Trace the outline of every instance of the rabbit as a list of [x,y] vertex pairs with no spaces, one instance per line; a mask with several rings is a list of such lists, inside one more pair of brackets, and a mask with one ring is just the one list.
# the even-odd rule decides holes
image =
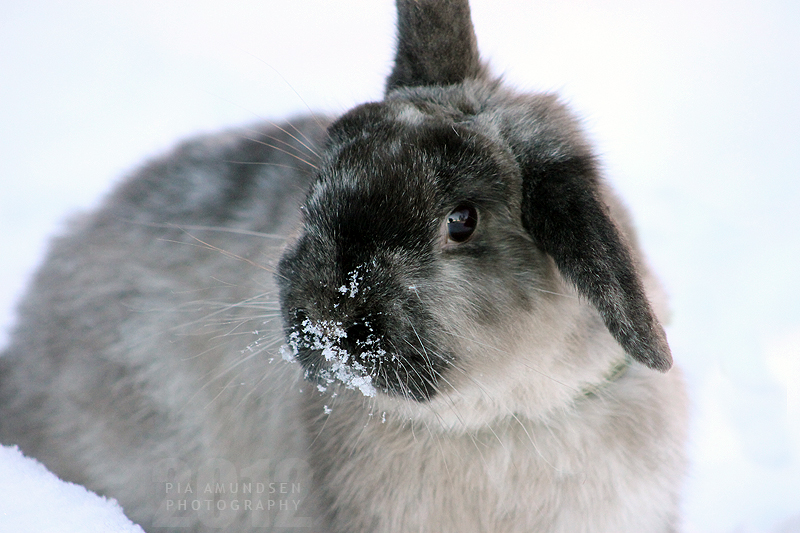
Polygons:
[[397,0],[398,31],[395,61],[381,101],[359,105],[336,119],[303,116],[283,125],[262,124],[193,139],[149,163],[119,185],[96,211],[73,219],[67,232],[55,240],[22,305],[10,347],[0,360],[0,443],[17,445],[62,477],[119,501],[128,516],[148,531],[491,532],[674,532],[680,528],[680,492],[686,466],[687,397],[661,324],[667,313],[663,292],[644,259],[626,209],[602,177],[601,166],[572,112],[554,95],[517,93],[492,74],[479,55],[467,0]]

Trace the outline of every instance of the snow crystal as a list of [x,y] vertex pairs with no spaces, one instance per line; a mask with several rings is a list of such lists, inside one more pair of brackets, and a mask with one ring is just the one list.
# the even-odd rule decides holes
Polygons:
[[290,341],[290,344],[281,346],[279,352],[284,360],[288,362],[296,362],[297,351],[296,344],[292,344]]
[[359,290],[359,283],[361,279],[358,272],[358,267],[351,272],[349,285],[343,285],[338,288],[338,292],[344,294],[348,294],[350,298],[354,298]]
[[[295,361],[300,348],[315,350],[319,350],[324,359],[331,365],[327,368],[318,369],[317,376],[329,384],[338,381],[343,384],[349,389],[356,389],[366,396],[371,397],[375,396],[376,390],[366,367],[352,357],[350,353],[340,345],[340,340],[346,338],[347,334],[340,322],[328,321],[321,321],[313,322],[306,318],[302,324],[302,331],[293,331],[289,336],[287,345],[281,347],[281,353],[286,361]],[[385,354],[382,349],[364,352],[361,356],[374,357],[379,357]],[[364,345],[373,345],[377,343],[377,339],[371,338],[364,342]]]

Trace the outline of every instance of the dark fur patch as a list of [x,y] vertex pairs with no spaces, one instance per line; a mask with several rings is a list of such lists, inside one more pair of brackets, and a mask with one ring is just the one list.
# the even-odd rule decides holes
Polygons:
[[593,159],[587,155],[576,155],[563,160],[548,161],[530,157],[524,172],[522,222],[540,248],[554,258],[560,270],[599,311],[611,333],[632,357],[652,368],[665,371],[671,367],[672,359],[664,332],[650,308],[628,246],[609,214],[599,194],[598,181]]
[[482,77],[485,72],[480,62],[476,39],[470,17],[470,9],[467,2],[444,2],[437,0],[398,0],[398,39],[394,70],[387,81],[387,91],[406,86],[419,86],[448,85],[460,83],[466,79]]

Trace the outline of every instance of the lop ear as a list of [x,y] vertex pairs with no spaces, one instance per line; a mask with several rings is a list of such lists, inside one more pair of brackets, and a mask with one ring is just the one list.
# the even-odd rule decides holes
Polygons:
[[652,310],[646,296],[627,241],[610,216],[609,209],[602,199],[597,169],[592,156],[575,154],[556,161],[538,161],[533,157],[522,157],[523,182],[522,223],[539,247],[553,258],[560,271],[598,310],[610,332],[630,356],[651,368],[664,372],[672,366],[672,358],[664,330]]
[[484,70],[481,64],[467,0],[396,0],[398,19],[397,48],[394,69],[387,81],[386,92],[401,87],[457,84],[469,78],[477,78],[483,75]]

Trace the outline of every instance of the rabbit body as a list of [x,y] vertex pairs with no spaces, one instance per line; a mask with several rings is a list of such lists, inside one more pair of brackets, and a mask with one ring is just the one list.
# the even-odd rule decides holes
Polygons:
[[359,106],[332,123],[302,118],[280,127],[266,125],[195,139],[148,165],[118,187],[98,211],[74,220],[67,234],[56,239],[23,304],[11,345],[0,361],[0,442],[19,446],[62,477],[119,500],[130,518],[152,531],[274,530],[349,531],[418,531],[666,532],[678,529],[679,490],[685,466],[686,400],[680,373],[674,368],[658,317],[664,313],[662,296],[641,255],[624,208],[601,180],[592,152],[570,112],[552,95],[517,94],[490,77],[479,59],[466,2],[398,1],[398,52],[384,101]]

